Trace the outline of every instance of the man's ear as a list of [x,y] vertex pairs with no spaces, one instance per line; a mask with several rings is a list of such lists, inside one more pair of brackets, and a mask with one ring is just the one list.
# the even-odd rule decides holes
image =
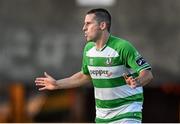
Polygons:
[[107,29],[107,23],[103,22],[101,22],[100,25],[101,30],[103,30]]

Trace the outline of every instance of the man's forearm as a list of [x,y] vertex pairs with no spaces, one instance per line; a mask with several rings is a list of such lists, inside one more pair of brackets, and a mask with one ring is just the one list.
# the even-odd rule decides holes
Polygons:
[[78,87],[82,85],[90,82],[91,80],[90,76],[82,74],[83,73],[79,72],[75,74],[70,77],[62,79],[56,81],[57,85],[55,89],[65,89]]
[[152,72],[149,70],[144,70],[142,71],[141,71],[137,79],[137,82],[138,86],[145,86],[147,84],[152,81],[153,77]]

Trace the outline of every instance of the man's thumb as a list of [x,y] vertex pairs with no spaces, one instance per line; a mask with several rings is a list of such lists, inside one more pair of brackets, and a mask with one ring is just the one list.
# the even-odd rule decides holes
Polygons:
[[44,71],[44,75],[48,78],[52,78],[50,75],[45,72]]

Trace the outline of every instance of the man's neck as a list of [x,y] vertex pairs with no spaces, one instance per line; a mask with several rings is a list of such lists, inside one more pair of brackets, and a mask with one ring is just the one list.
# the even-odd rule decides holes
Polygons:
[[100,38],[96,41],[96,49],[99,50],[103,48],[107,42],[109,38],[110,34],[109,32],[103,32],[103,33]]

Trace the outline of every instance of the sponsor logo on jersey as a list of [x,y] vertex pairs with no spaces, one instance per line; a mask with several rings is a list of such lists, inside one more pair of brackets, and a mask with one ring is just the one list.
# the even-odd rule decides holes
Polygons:
[[110,77],[112,74],[112,72],[110,72],[107,70],[90,70],[90,74],[92,75],[99,76],[105,75],[103,76]]
[[140,57],[140,58],[136,60],[136,63],[140,66],[141,66],[146,63],[145,59],[142,57]]

